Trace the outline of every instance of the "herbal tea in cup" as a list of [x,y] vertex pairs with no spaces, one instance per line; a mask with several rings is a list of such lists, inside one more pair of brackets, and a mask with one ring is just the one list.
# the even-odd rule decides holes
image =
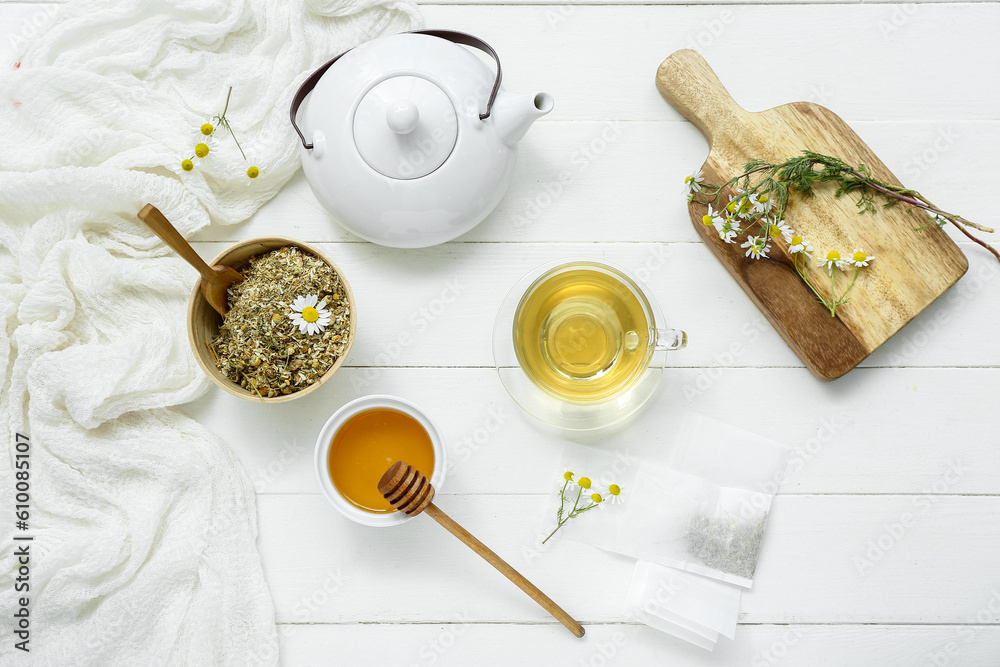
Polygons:
[[550,395],[567,402],[579,404],[599,403],[611,400],[632,388],[644,375],[656,350],[677,349],[684,346],[686,336],[680,331],[658,331],[653,309],[643,291],[632,278],[619,269],[594,262],[579,261],[560,265],[543,273],[529,286],[520,300],[513,317],[513,344],[519,366],[533,383]]

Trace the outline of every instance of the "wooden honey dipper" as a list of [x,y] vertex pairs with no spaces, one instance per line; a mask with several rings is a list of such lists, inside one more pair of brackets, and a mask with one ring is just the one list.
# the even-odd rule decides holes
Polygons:
[[378,482],[378,490],[394,508],[410,516],[425,512],[493,566],[578,637],[583,637],[585,629],[551,599],[480,541],[432,503],[435,491],[427,477],[414,467],[401,461],[396,461],[387,470]]

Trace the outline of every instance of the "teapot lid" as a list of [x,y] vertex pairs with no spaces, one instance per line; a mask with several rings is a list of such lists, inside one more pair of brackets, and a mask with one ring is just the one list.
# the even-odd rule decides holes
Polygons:
[[401,75],[382,80],[370,89],[358,103],[353,120],[353,138],[360,155],[371,168],[390,178],[405,180],[426,176],[442,165],[451,154],[457,140],[458,124],[456,112],[450,98],[438,85],[418,75]]

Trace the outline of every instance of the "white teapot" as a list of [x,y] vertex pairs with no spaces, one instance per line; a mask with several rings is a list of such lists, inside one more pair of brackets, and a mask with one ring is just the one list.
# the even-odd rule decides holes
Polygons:
[[[348,230],[372,243],[401,248],[427,247],[449,241],[473,228],[495,208],[509,185],[516,159],[517,145],[533,122],[554,108],[550,94],[514,95],[501,90],[501,65],[494,49],[474,36],[452,31],[430,30],[393,35],[369,41],[332,59],[310,75],[295,94],[290,111],[291,121],[302,142],[300,152],[305,176],[319,202]],[[483,61],[460,44],[482,50],[496,60],[496,75]],[[295,120],[302,105],[301,125]]]

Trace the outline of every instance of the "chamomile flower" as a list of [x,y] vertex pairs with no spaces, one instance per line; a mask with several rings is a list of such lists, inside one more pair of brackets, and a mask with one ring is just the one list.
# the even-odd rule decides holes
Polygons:
[[564,480],[568,482],[569,481],[573,481],[574,477],[574,473],[571,471],[566,471],[563,476]]
[[867,255],[862,248],[856,248],[853,252],[851,258],[848,263],[852,264],[856,267],[867,267],[870,262],[874,260],[874,256]]
[[298,296],[291,304],[291,312],[287,315],[293,324],[299,327],[300,333],[314,334],[322,331],[331,321],[330,312],[325,308],[326,301],[318,303],[318,297],[312,293],[305,296]]
[[202,159],[206,158],[211,152],[213,143],[206,138],[206,139],[196,144],[194,148],[195,157]]
[[256,166],[250,166],[245,173],[246,178],[244,180],[245,185],[251,185],[256,178],[260,175],[260,169]]
[[199,130],[201,135],[206,136],[210,136],[213,134],[215,127],[211,124],[206,122],[200,126]]
[[774,238],[782,237],[786,242],[790,243],[795,233],[788,224],[783,220],[769,219],[764,221],[766,226],[767,237]]
[[731,214],[739,216],[741,218],[746,218],[750,216],[754,213],[754,203],[750,195],[742,194],[743,190],[738,190],[739,195],[735,196],[730,195],[726,210]]
[[601,495],[597,493],[593,493],[590,497],[591,501],[595,504],[600,505],[603,501],[604,500],[602,496]]
[[728,244],[734,243],[740,231],[739,224],[732,218],[723,220],[721,225],[716,225],[717,231],[721,240]]
[[181,167],[183,171],[188,172],[192,171],[194,168],[194,164],[192,160],[188,158],[186,158],[181,161]]
[[591,480],[587,477],[582,477],[576,482],[580,487],[586,490],[590,489],[592,484]]
[[757,213],[766,213],[772,208],[772,199],[765,192],[758,195],[752,195],[751,197],[753,201],[754,209]]
[[708,209],[706,214],[702,218],[703,225],[713,225],[718,229],[723,221],[720,211],[713,211],[711,204],[708,204]]
[[624,502],[624,498],[622,495],[622,491],[618,484],[611,484],[608,489],[609,499],[608,499],[610,504],[620,504]]
[[834,268],[842,269],[849,263],[848,260],[842,259],[840,253],[837,251],[830,251],[827,254],[825,259],[821,259],[816,265],[820,267],[826,267],[831,277]]
[[811,244],[801,236],[797,235],[794,235],[789,242],[790,244],[788,250],[790,254],[801,253],[808,255],[813,251]]
[[684,180],[686,194],[692,195],[693,193],[701,191],[701,186],[700,184],[704,182],[703,171],[699,169],[688,175],[687,175]]
[[747,248],[745,256],[757,259],[763,257],[767,258],[770,247],[767,243],[766,237],[749,236],[746,241],[739,247]]

